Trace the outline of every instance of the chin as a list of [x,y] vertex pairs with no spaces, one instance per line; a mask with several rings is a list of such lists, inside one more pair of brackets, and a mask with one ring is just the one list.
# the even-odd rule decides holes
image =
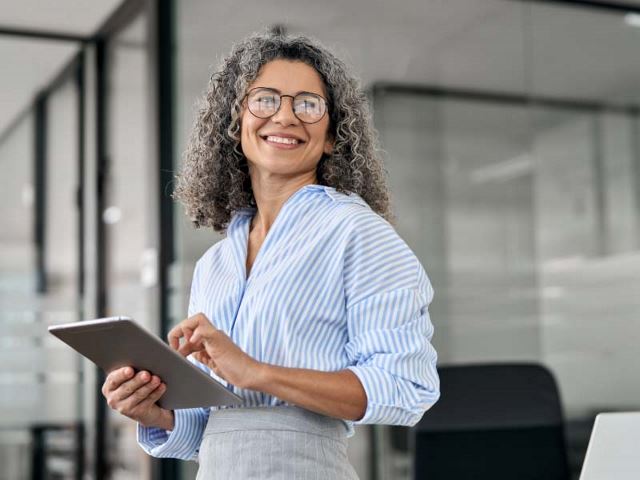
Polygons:
[[280,175],[294,175],[300,172],[296,170],[292,170],[292,166],[290,161],[286,161],[286,159],[278,158],[280,159],[272,159],[264,160],[259,163],[252,162],[254,168],[258,169],[258,170],[269,174]]

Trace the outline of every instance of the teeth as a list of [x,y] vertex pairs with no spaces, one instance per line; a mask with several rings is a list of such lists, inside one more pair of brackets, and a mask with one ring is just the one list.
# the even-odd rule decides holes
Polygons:
[[286,138],[275,136],[267,136],[266,140],[272,142],[287,144],[295,144],[299,143],[297,139],[293,138]]

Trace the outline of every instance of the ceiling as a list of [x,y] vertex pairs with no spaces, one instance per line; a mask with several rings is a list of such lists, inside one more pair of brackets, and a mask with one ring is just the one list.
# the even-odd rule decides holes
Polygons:
[[0,27],[13,27],[34,30],[42,30],[63,33],[71,33],[79,35],[88,36],[95,32],[96,30],[115,8],[120,4],[123,0],[57,0],[49,2],[40,0],[0,0]]
[[[46,86],[70,60],[80,47],[77,43],[64,41],[49,41],[17,36],[0,35],[0,61],[3,66],[3,74],[0,78],[0,136],[18,115],[29,107],[38,91]],[[88,36],[95,32],[121,2],[123,0],[56,0],[51,2],[39,0],[0,0],[0,29],[18,29]]]
[[[407,0],[393,8],[383,0],[328,0],[321,2],[283,0],[251,1],[240,12],[236,1],[220,0],[214,1],[177,2],[178,14],[204,20],[190,23],[186,29],[178,21],[179,39],[189,50],[189,58],[178,59],[182,80],[201,89],[204,78],[196,64],[210,67],[232,38],[238,39],[238,31],[251,32],[258,24],[283,23],[292,31],[303,31],[325,40],[352,64],[365,83],[383,80],[505,92],[626,102],[639,100],[640,70],[640,28],[625,26],[623,13],[572,7],[553,3],[506,0]],[[36,93],[50,82],[79,48],[74,42],[47,41],[0,35],[0,61],[7,66],[0,77],[0,135],[15,118],[30,105]],[[38,0],[0,0],[0,28],[17,28],[90,36],[120,4],[123,0],[57,0],[53,2]],[[626,0],[627,4],[640,6],[640,0]]]
[[578,7],[549,2],[505,0],[407,0],[391,8],[386,0],[325,0],[321,2],[297,2],[289,0],[244,0],[245,8],[240,12],[234,0],[218,0],[214,3],[205,1],[180,2],[178,7],[177,66],[180,86],[178,104],[187,106],[179,123],[185,130],[190,127],[193,114],[190,107],[221,59],[239,39],[265,25],[282,24],[293,33],[301,32],[318,38],[345,60],[367,86],[380,81],[468,90],[624,104],[640,102],[640,29],[625,24],[623,12]]

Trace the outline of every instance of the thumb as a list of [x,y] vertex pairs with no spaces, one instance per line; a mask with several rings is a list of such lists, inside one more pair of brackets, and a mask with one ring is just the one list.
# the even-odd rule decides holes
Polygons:
[[190,343],[194,344],[195,345],[199,345],[200,344],[202,339],[202,335],[200,330],[200,326],[193,331],[193,332],[190,338]]

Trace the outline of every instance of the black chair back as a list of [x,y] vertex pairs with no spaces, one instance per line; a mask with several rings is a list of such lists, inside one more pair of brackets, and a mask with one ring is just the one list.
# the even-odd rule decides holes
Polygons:
[[532,364],[496,364],[440,367],[441,398],[425,415],[415,429],[415,478],[422,480],[566,480],[570,478],[564,437],[562,408],[556,383],[551,373],[543,366]]

